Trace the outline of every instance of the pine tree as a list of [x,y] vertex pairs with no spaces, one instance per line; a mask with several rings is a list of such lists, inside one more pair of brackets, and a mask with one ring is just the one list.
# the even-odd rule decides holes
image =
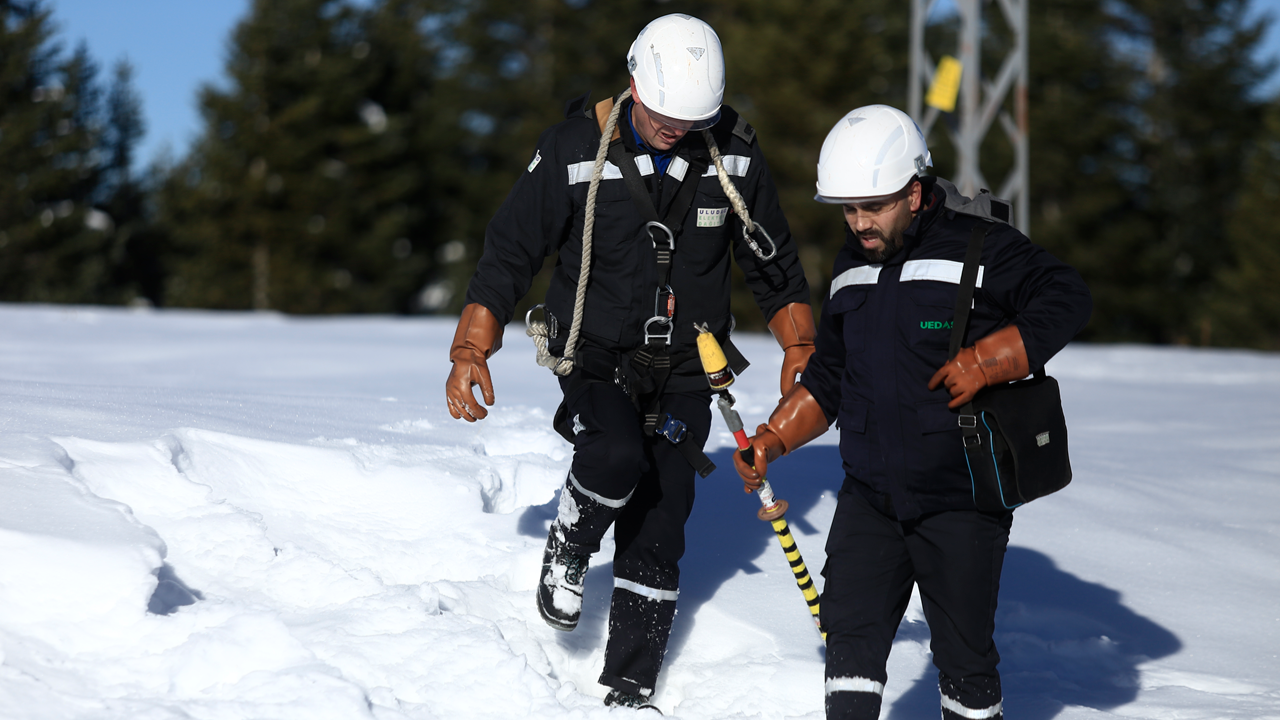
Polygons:
[[1134,325],[1134,308],[1151,302],[1141,296],[1146,271],[1138,260],[1151,241],[1155,228],[1139,213],[1131,181],[1139,153],[1133,137],[1133,87],[1141,76],[1122,55],[1116,41],[1127,25],[1106,0],[1039,0],[1032,4],[1030,19],[1030,78],[1029,87],[1032,219],[1031,238],[1080,271],[1092,291],[1095,309],[1085,339],[1131,339],[1142,331]]
[[133,83],[134,71],[128,60],[121,60],[114,66],[112,82],[106,96],[105,119],[101,142],[104,158],[98,204],[105,215],[96,216],[98,223],[106,226],[111,237],[109,260],[112,287],[119,297],[154,305],[163,304],[164,259],[167,250],[166,239],[154,224],[148,200],[150,185],[145,173],[141,175],[135,169],[135,151],[145,132],[141,97]]
[[97,85],[97,67],[83,45],[66,58],[54,39],[51,12],[40,2],[0,4],[0,163],[0,299],[47,302],[109,302],[117,300],[108,279],[107,234],[92,205],[101,179],[100,122],[101,89]]
[[1261,129],[1262,104],[1252,93],[1269,71],[1252,57],[1266,24],[1250,24],[1248,0],[1130,0],[1130,29],[1145,75],[1134,88],[1141,116],[1133,137],[1139,155],[1129,179],[1146,242],[1125,259],[1140,273],[1134,285],[1138,289],[1114,315],[1130,340],[1208,344],[1212,341],[1212,326],[1203,310],[1213,290],[1214,277],[1234,262],[1225,244],[1225,230],[1240,193],[1248,150]]
[[450,133],[433,120],[433,55],[417,30],[431,4],[406,0],[389,0],[361,10],[335,0],[258,0],[235,32],[227,68],[231,89],[204,88],[200,101],[206,129],[189,157],[170,170],[158,195],[164,224],[181,253],[166,292],[172,303],[227,308],[267,307],[293,312],[405,311],[433,262],[433,249],[441,240],[431,169],[443,164],[433,154],[451,142]]
[[1280,275],[1280,225],[1275,220],[1276,209],[1280,207],[1280,98],[1274,98],[1267,108],[1263,133],[1252,147],[1239,204],[1233,208],[1228,226],[1226,253],[1237,260],[1233,266],[1219,271],[1218,287],[1206,317],[1210,319],[1213,344],[1280,350],[1280,285],[1275,281]]

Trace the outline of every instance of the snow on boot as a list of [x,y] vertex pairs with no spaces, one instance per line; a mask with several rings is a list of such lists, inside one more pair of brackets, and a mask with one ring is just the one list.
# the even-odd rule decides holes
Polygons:
[[537,591],[537,607],[543,619],[551,626],[559,630],[570,631],[576,628],[581,614],[584,578],[589,565],[590,554],[573,553],[565,544],[563,531],[558,522],[553,522],[550,529],[544,554],[541,577]]
[[640,695],[626,692],[618,689],[614,689],[604,698],[604,705],[611,707],[622,707],[640,709],[646,709],[655,711],[658,715],[662,715],[661,711],[655,706],[649,703],[647,698]]
[[541,616],[551,627],[570,632],[577,626],[581,612],[584,577],[587,571],[591,554],[599,550],[601,539],[629,498],[613,500],[587,490],[581,486],[571,471],[561,491],[556,519],[552,522],[543,559],[543,566],[537,593],[537,603]]

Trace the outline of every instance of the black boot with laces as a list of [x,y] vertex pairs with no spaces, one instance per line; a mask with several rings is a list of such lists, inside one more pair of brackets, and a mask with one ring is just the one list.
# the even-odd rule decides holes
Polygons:
[[544,555],[542,571],[537,593],[537,605],[542,618],[552,627],[566,632],[576,628],[581,614],[584,578],[589,565],[590,554],[573,553],[565,543],[559,523],[553,522],[550,529]]

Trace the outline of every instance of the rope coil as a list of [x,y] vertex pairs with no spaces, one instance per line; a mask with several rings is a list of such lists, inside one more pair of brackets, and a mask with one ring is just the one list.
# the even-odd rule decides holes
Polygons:
[[[526,335],[532,338],[536,348],[535,359],[539,366],[550,368],[554,371],[562,359],[551,354],[548,349],[549,328],[547,323],[542,320],[530,322],[526,320]],[[570,370],[573,365],[570,361]],[[557,375],[561,374],[557,370]]]

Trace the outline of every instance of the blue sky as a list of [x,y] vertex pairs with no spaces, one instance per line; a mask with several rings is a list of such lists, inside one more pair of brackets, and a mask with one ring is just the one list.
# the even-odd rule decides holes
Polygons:
[[103,67],[103,78],[109,78],[111,69],[120,58],[126,58],[135,66],[135,80],[143,101],[147,129],[137,159],[146,164],[157,158],[166,148],[176,156],[182,156],[200,128],[195,96],[202,83],[218,81],[221,77],[226,45],[232,27],[249,9],[249,0],[47,0],[60,27],[59,38],[69,50],[82,40],[87,43],[91,54]]
[[[139,162],[150,163],[167,150],[176,157],[183,155],[200,128],[196,99],[198,88],[206,82],[220,82],[228,34],[249,7],[250,0],[47,0],[60,27],[59,37],[69,50],[82,40],[87,43],[92,56],[102,64],[105,78],[117,60],[127,57],[136,69],[136,82],[143,99],[148,130],[138,154]],[[1280,58],[1280,22],[1271,27],[1263,54]],[[1255,12],[1268,10],[1280,19],[1280,0],[1254,0]],[[1280,91],[1280,72],[1270,83],[1269,91]]]

